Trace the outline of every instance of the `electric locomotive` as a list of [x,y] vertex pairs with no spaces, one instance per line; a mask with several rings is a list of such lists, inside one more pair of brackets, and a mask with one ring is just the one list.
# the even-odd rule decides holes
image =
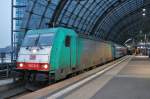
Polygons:
[[[68,75],[91,67],[99,64],[103,64],[110,61],[123,56],[127,53],[123,53],[126,49],[125,47],[121,46],[108,42],[93,39],[92,37],[90,38],[86,38],[77,34],[74,30],[60,27],[56,28],[45,29],[35,30],[29,30],[26,35],[23,41],[22,45],[18,54],[17,65],[16,69],[22,73],[24,78],[29,77],[27,78],[34,77],[34,81],[39,79],[38,75],[42,75],[42,77],[46,79],[51,83],[52,81],[56,81],[64,78]],[[121,48],[122,50],[118,50]]]

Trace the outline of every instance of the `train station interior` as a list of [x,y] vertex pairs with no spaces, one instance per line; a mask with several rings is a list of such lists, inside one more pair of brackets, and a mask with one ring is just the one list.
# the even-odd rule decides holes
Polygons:
[[10,0],[11,4],[11,45],[5,48],[0,48],[0,99],[150,99],[150,21],[150,0]]

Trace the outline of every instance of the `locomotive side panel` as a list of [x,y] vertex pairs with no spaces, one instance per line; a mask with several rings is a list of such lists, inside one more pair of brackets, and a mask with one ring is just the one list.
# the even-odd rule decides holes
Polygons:
[[113,59],[112,56],[112,54],[111,45],[103,42],[91,40],[90,39],[81,38],[79,39],[81,43],[82,41],[82,45],[83,49],[82,47],[81,57],[80,64],[80,68],[86,68],[96,65],[104,63]]
[[77,37],[76,33],[74,31],[61,28],[61,31],[57,31],[57,37],[55,39],[55,45],[53,46],[55,50],[52,51],[52,55],[51,56],[53,61],[51,61],[51,63],[54,67],[55,77],[56,80],[58,80],[62,78],[63,78],[67,77],[65,76],[73,72],[73,69],[76,69],[77,63],[77,58],[76,53],[77,53],[76,49],[77,49],[76,43]]
[[77,39],[79,40],[80,45],[77,46],[80,46],[80,49],[78,49],[79,51],[77,52],[81,52],[77,54],[80,54],[77,56],[80,56],[80,63],[78,63],[79,67],[79,68],[84,69],[92,65],[93,57],[93,50],[95,53],[95,42],[88,39],[81,38]]

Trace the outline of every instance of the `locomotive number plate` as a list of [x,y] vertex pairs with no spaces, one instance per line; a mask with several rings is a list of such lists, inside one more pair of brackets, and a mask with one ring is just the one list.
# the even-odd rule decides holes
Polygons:
[[35,60],[36,59],[36,55],[30,55],[30,60]]

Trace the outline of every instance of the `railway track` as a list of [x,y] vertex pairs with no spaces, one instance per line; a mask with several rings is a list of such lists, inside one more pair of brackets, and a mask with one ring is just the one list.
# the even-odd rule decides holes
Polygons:
[[31,93],[30,91],[26,90],[22,90],[22,93],[20,90],[20,92],[9,97],[4,98],[6,99],[15,99],[25,95]]
[[23,82],[18,81],[18,82],[5,85],[0,87],[0,99],[9,99],[11,97],[21,93],[25,92],[26,90],[24,86],[25,86],[25,83]]
[[[0,99],[15,99],[22,96],[27,94],[33,92],[33,91],[27,88],[27,83],[25,82],[20,82],[22,81],[15,83],[8,84],[10,85],[1,86],[0,89]],[[35,90],[37,90],[42,88],[44,87],[40,87]]]

